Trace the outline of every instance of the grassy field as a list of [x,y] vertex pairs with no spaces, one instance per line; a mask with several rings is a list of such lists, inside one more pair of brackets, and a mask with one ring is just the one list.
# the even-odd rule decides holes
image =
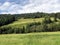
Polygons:
[[8,34],[6,35],[7,34],[2,35],[4,34],[0,35],[0,45],[60,45],[60,32],[42,32],[40,33],[35,33],[23,34]]

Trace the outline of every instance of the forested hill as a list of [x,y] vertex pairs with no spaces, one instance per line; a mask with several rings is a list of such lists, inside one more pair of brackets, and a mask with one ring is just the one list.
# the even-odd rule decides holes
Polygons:
[[[4,34],[11,33],[24,33],[35,32],[39,32],[52,31],[59,31],[60,29],[60,13],[42,13],[36,12],[38,13],[33,13],[19,14],[0,14],[0,34],[6,33]],[[58,24],[57,25],[57,23],[58,23]]]
[[60,18],[60,13],[48,13],[39,12],[35,13],[31,13],[19,14],[0,14],[0,26],[8,24],[13,22],[14,21],[15,21],[21,18],[27,19],[28,18],[39,18],[47,16],[53,17]]
[[39,18],[47,16],[60,18],[60,13],[44,13],[40,12],[42,13],[36,12],[38,13],[32,13],[20,14],[0,14],[0,26],[8,24],[13,22],[14,21],[15,21],[21,18],[27,19],[28,18]]

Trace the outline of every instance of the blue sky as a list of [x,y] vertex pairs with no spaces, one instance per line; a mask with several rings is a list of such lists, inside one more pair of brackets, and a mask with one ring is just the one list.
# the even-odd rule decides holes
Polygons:
[[44,12],[51,13],[56,12],[60,12],[60,0],[0,0],[0,14],[16,14],[27,13],[40,12]]

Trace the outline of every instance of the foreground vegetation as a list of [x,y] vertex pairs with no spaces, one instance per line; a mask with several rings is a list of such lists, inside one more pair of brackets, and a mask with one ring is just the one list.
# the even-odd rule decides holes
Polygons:
[[0,35],[0,45],[60,45],[60,32],[42,32],[40,33],[35,33],[23,34],[9,34],[5,35],[4,33],[4,35]]

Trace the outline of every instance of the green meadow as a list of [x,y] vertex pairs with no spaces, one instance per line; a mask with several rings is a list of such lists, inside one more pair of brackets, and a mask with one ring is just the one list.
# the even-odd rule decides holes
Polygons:
[[0,35],[0,45],[60,45],[60,32],[42,32],[40,33],[34,33],[22,34],[5,34],[3,35],[4,34]]

